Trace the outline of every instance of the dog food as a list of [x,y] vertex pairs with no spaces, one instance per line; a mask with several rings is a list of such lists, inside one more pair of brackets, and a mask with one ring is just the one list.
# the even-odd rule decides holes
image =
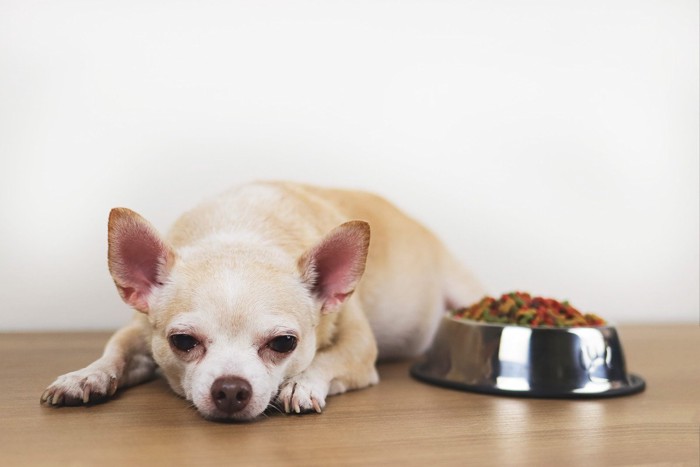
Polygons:
[[542,326],[563,327],[602,326],[606,324],[605,320],[596,315],[588,313],[582,313],[565,301],[561,302],[550,298],[534,297],[527,293],[519,292],[513,292],[502,295],[498,300],[487,296],[477,303],[469,307],[454,310],[452,314],[455,318],[467,319],[492,323],[514,324],[533,327]]

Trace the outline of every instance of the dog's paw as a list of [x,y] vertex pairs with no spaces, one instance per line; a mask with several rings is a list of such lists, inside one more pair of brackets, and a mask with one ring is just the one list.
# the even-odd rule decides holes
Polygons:
[[41,403],[50,406],[75,406],[85,404],[101,402],[114,395],[118,386],[118,378],[115,371],[92,366],[60,376],[45,390],[41,397]]
[[278,402],[283,408],[286,413],[305,413],[312,412],[321,413],[326,404],[325,400],[328,393],[329,384],[321,379],[309,377],[303,373],[287,381],[281,386],[277,399]]

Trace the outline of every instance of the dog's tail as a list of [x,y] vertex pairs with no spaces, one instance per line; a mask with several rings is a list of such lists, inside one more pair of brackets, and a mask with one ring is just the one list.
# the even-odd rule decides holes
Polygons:
[[445,310],[452,310],[468,306],[480,300],[485,294],[485,289],[475,276],[469,272],[451,255],[449,253],[445,257],[444,272],[444,284]]

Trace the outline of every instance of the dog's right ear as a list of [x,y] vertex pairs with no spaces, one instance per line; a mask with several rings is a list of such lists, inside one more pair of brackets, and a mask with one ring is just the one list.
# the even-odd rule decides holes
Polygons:
[[175,259],[175,255],[172,249],[163,241],[157,232],[148,221],[135,212],[125,208],[115,208],[110,211],[108,233],[108,256],[109,270],[121,297],[129,305],[141,312],[148,313],[149,309],[149,298],[154,289],[162,285],[166,278]]

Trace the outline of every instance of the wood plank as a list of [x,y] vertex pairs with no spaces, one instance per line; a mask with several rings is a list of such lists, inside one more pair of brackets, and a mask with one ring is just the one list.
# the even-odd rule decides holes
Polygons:
[[481,395],[435,387],[413,380],[408,374],[409,361],[379,365],[382,382],[375,387],[330,398],[324,414],[297,416],[271,414],[253,423],[216,423],[203,420],[186,401],[175,396],[161,379],[119,393],[113,401],[95,406],[53,409],[40,406],[39,397],[45,387],[59,374],[82,367],[98,357],[109,333],[34,333],[0,334],[0,407],[4,428],[0,433],[0,460],[2,465],[116,465],[135,464],[344,465],[398,464],[407,465],[581,465],[700,464],[700,328],[696,325],[650,326],[623,326],[619,329],[630,370],[645,377],[648,387],[642,394],[618,398],[593,400],[537,400]]

